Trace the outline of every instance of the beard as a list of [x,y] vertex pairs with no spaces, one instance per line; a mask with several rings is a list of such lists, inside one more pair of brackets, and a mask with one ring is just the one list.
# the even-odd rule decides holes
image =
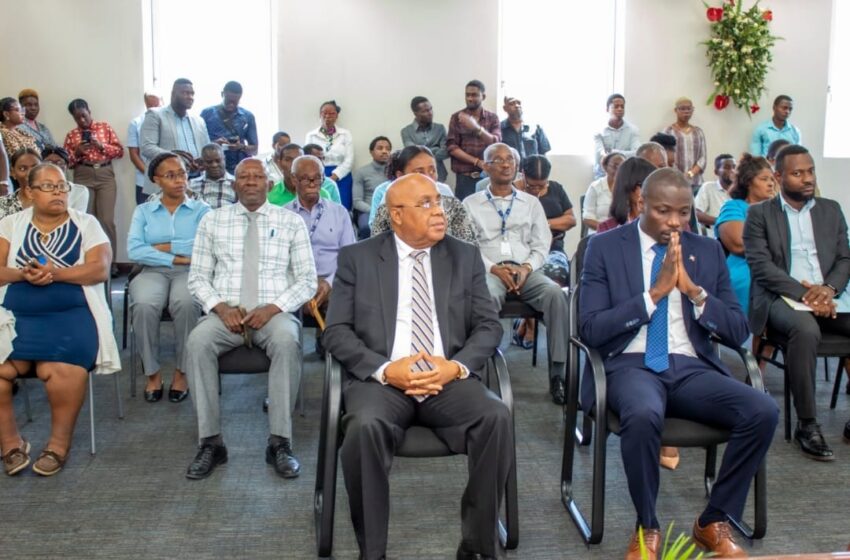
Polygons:
[[807,194],[800,192],[783,191],[783,194],[788,198],[796,202],[807,202],[814,198],[814,192],[811,194]]

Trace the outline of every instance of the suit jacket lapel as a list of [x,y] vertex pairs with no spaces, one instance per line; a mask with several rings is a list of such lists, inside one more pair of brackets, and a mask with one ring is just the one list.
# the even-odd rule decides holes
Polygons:
[[391,354],[393,349],[398,300],[398,276],[399,272],[398,259],[394,235],[390,234],[386,236],[379,255],[378,272],[378,284],[382,305],[387,355]]
[[779,196],[770,201],[770,208],[774,218],[775,228],[778,233],[780,241],[780,248],[782,252],[785,272],[789,272],[791,263],[790,254],[790,240],[788,220],[782,208],[781,202]]
[[640,241],[638,231],[638,220],[633,223],[621,227],[623,242],[621,245],[623,252],[623,257],[626,264],[627,276],[631,294],[641,293],[649,288],[643,286],[643,268]]
[[452,278],[450,258],[444,242],[440,242],[432,248],[430,253],[432,273],[432,284],[434,295],[434,302],[443,348],[444,355],[447,355],[449,328],[449,296]]
[[834,242],[830,243],[830,231],[834,236],[835,229],[831,217],[825,214],[826,206],[822,204],[815,203],[811,210],[811,219],[815,243],[822,275],[825,281],[834,263],[834,259],[827,261],[827,248],[823,246],[827,244],[831,245],[828,250],[829,256],[833,256],[834,246]]
[[[683,264],[686,272],[693,283],[699,285],[698,275],[699,267],[699,260],[696,252],[688,240],[688,236],[684,234],[680,234]],[[693,306],[686,295],[682,292],[681,298],[683,317],[685,320],[688,331],[690,331],[691,323],[693,319]]]

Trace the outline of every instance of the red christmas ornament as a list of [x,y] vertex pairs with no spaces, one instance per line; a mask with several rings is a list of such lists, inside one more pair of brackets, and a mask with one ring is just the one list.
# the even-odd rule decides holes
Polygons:
[[766,11],[762,13],[762,18],[767,21],[772,21],[773,17],[772,11],[770,10],[766,10]]
[[706,13],[708,20],[712,22],[716,22],[721,20],[723,16],[723,8],[708,8]]
[[728,105],[730,101],[729,96],[725,95],[717,95],[714,101],[714,105],[717,110],[721,110],[725,109]]
[[760,110],[760,106],[757,104],[753,104],[750,108],[752,114],[754,114]]

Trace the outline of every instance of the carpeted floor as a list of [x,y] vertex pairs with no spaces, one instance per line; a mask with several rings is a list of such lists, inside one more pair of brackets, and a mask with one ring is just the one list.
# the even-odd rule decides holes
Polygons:
[[[111,378],[95,378],[97,456],[89,455],[88,405],[84,406],[75,435],[73,452],[63,473],[47,480],[27,471],[15,477],[0,477],[3,513],[0,552],[1,558],[315,558],[312,505],[324,365],[313,353],[313,332],[305,334],[304,388],[305,417],[295,417],[295,450],[302,462],[302,477],[288,482],[278,478],[263,460],[268,424],[260,406],[266,393],[265,375],[225,376],[223,386],[224,435],[231,459],[208,480],[188,481],[183,475],[195,452],[196,425],[191,402],[147,404],[139,397],[129,398],[127,371],[119,373],[126,418],[118,421]],[[562,411],[548,399],[544,364],[532,370],[530,353],[511,346],[506,351],[515,393],[520,517],[520,547],[505,556],[513,559],[620,558],[634,521],[615,437],[610,438],[604,541],[587,549],[560,503],[559,486],[563,432]],[[816,463],[805,458],[777,432],[768,462],[769,525],[766,539],[751,546],[752,555],[844,550],[850,540],[850,446],[841,442],[841,431],[850,414],[850,396],[841,393],[836,411],[827,409],[832,384],[823,381],[822,361],[818,382],[818,402],[825,435],[836,452],[835,463]],[[397,459],[393,469],[389,558],[452,559],[459,540],[459,500],[467,477],[464,457],[429,460]],[[705,503],[702,488],[703,452],[683,449],[681,466],[675,472],[663,471],[658,510],[662,524],[675,523],[674,532],[687,531]],[[22,431],[38,452],[49,432],[49,411],[41,384],[29,381],[34,419],[27,425],[19,396],[15,402]],[[333,556],[338,559],[357,559],[357,551],[340,472]],[[577,486],[589,504],[590,456],[584,448],[577,455]],[[777,369],[770,368],[766,385],[781,405],[783,379]],[[118,336],[121,332],[122,281],[113,286]],[[171,326],[163,325],[163,341],[167,342]]]

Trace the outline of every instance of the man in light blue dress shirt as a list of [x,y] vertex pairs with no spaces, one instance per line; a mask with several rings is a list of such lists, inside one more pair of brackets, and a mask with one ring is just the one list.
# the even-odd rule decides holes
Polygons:
[[788,120],[793,109],[793,99],[787,95],[778,95],[774,101],[772,118],[762,123],[754,130],[750,146],[750,154],[757,156],[766,156],[771,143],[779,139],[785,139],[791,144],[801,144],[801,133],[798,127],[792,124]]

